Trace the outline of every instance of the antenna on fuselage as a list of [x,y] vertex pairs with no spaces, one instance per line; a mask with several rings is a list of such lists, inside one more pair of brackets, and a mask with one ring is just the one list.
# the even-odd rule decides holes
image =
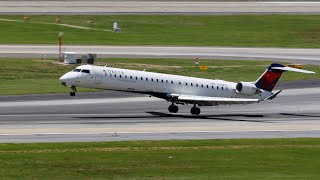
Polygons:
[[107,67],[107,65],[106,63],[104,67]]

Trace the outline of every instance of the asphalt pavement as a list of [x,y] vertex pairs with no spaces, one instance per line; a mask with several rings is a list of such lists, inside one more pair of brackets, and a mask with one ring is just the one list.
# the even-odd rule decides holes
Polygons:
[[[74,52],[78,54],[86,54],[90,53],[97,54],[98,57],[121,57],[132,58],[137,57],[160,58],[190,58],[217,59],[227,59],[250,60],[266,60],[281,61],[293,63],[312,64],[320,64],[320,49],[314,48],[315,49],[293,48],[257,48],[223,47],[202,47],[180,46],[87,46],[67,45],[62,47],[64,52]],[[4,44],[0,46],[0,57],[11,57],[20,58],[31,57],[45,59],[51,57],[57,58],[58,54],[58,50],[57,45],[10,45]]]
[[273,13],[282,14],[320,14],[320,2],[309,2],[305,1],[299,2],[241,2],[223,2],[201,1],[127,1],[123,0],[119,1],[99,1],[95,0],[91,1],[34,1],[30,0],[28,1],[0,1],[0,14],[64,14],[74,15],[83,14],[81,15],[90,14],[94,15],[109,14],[275,14]]
[[209,139],[232,138],[265,138],[288,137],[320,137],[320,108],[319,104],[320,96],[320,88],[313,88],[284,90],[275,100],[262,102],[258,104],[229,106],[201,107],[202,112],[200,116],[194,116],[189,113],[190,106],[181,106],[177,114],[168,113],[167,108],[171,103],[163,100],[144,96],[124,97],[78,98],[69,97],[55,100],[48,100],[0,101],[0,142],[54,142],[97,141],[134,140],[173,139]]

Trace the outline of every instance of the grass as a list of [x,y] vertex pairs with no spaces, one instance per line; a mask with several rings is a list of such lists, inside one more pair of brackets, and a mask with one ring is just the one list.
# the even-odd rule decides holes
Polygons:
[[[30,22],[12,22],[0,21],[0,44],[57,44],[58,33],[61,31],[65,33],[63,38],[65,44],[80,44],[121,45],[166,45],[199,46],[221,46],[272,47],[320,47],[320,15],[219,15],[221,16],[206,15],[127,15],[73,16],[54,16],[36,15],[31,17]],[[62,23],[102,29],[112,30],[112,22],[117,21],[122,29],[122,33],[117,33],[102,31],[86,30],[60,26],[53,24],[40,24],[37,22],[48,23],[53,23],[56,18],[62,19]],[[1,15],[0,18],[22,20],[24,16],[12,15]],[[94,25],[89,25],[86,21],[94,21]]]
[[[112,58],[109,59],[98,59],[97,64],[104,65],[106,64],[110,67],[115,67],[141,70],[145,69],[148,71],[173,74],[214,79],[220,79],[237,82],[242,81],[254,81],[261,75],[271,62],[267,61],[246,61],[224,60],[201,60],[199,64],[209,66],[208,70],[204,71],[195,66],[192,59],[130,59]],[[68,93],[70,89],[60,85],[58,78],[66,73],[78,65],[68,65],[68,66],[55,63],[57,60],[45,60],[23,59],[0,59],[0,95],[34,94],[51,93]],[[320,78],[320,66],[311,65],[307,65],[303,68],[314,71],[319,73],[315,75],[313,74],[290,73],[290,72],[284,74],[281,80],[287,81],[290,80],[294,80]],[[91,89],[79,88],[78,91],[98,91]]]
[[320,139],[242,139],[240,140],[192,140],[170,141],[142,141],[120,142],[82,143],[58,143],[26,144],[0,144],[0,173],[2,179],[319,179],[318,167],[320,166]]

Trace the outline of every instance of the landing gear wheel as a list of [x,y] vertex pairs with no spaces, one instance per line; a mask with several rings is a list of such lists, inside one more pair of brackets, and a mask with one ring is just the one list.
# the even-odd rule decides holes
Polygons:
[[193,106],[190,110],[191,114],[195,115],[199,115],[201,111],[200,108],[194,106],[194,108]]
[[70,91],[70,96],[75,96],[76,95],[76,91],[77,91],[75,86],[73,86],[71,87],[72,91],[71,93]]
[[170,113],[177,113],[179,108],[177,107],[179,106],[171,105],[170,105],[168,109]]

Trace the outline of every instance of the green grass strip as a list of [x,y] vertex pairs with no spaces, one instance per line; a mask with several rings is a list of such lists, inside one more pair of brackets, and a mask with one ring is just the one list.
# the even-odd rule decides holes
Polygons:
[[170,141],[143,141],[121,142],[83,143],[54,143],[32,144],[0,144],[0,173],[2,179],[319,179],[320,153],[320,139],[305,139],[251,139],[229,140],[192,140]]
[[[226,46],[267,47],[320,47],[320,15],[221,15],[217,16],[211,15],[106,15],[58,16],[36,15],[31,17],[31,20],[27,22],[11,22],[0,20],[0,44],[57,44],[58,33],[61,31],[65,33],[63,38],[65,44],[87,44],[114,45],[166,45],[199,46]],[[92,28],[101,30],[89,30],[62,26],[54,23],[56,19],[61,19],[61,24],[66,24]],[[115,33],[103,30],[112,30],[112,23],[116,21],[122,29],[122,33]],[[23,20],[23,15],[1,15],[0,18],[15,20]],[[93,21],[93,24],[88,24],[88,21]]]

